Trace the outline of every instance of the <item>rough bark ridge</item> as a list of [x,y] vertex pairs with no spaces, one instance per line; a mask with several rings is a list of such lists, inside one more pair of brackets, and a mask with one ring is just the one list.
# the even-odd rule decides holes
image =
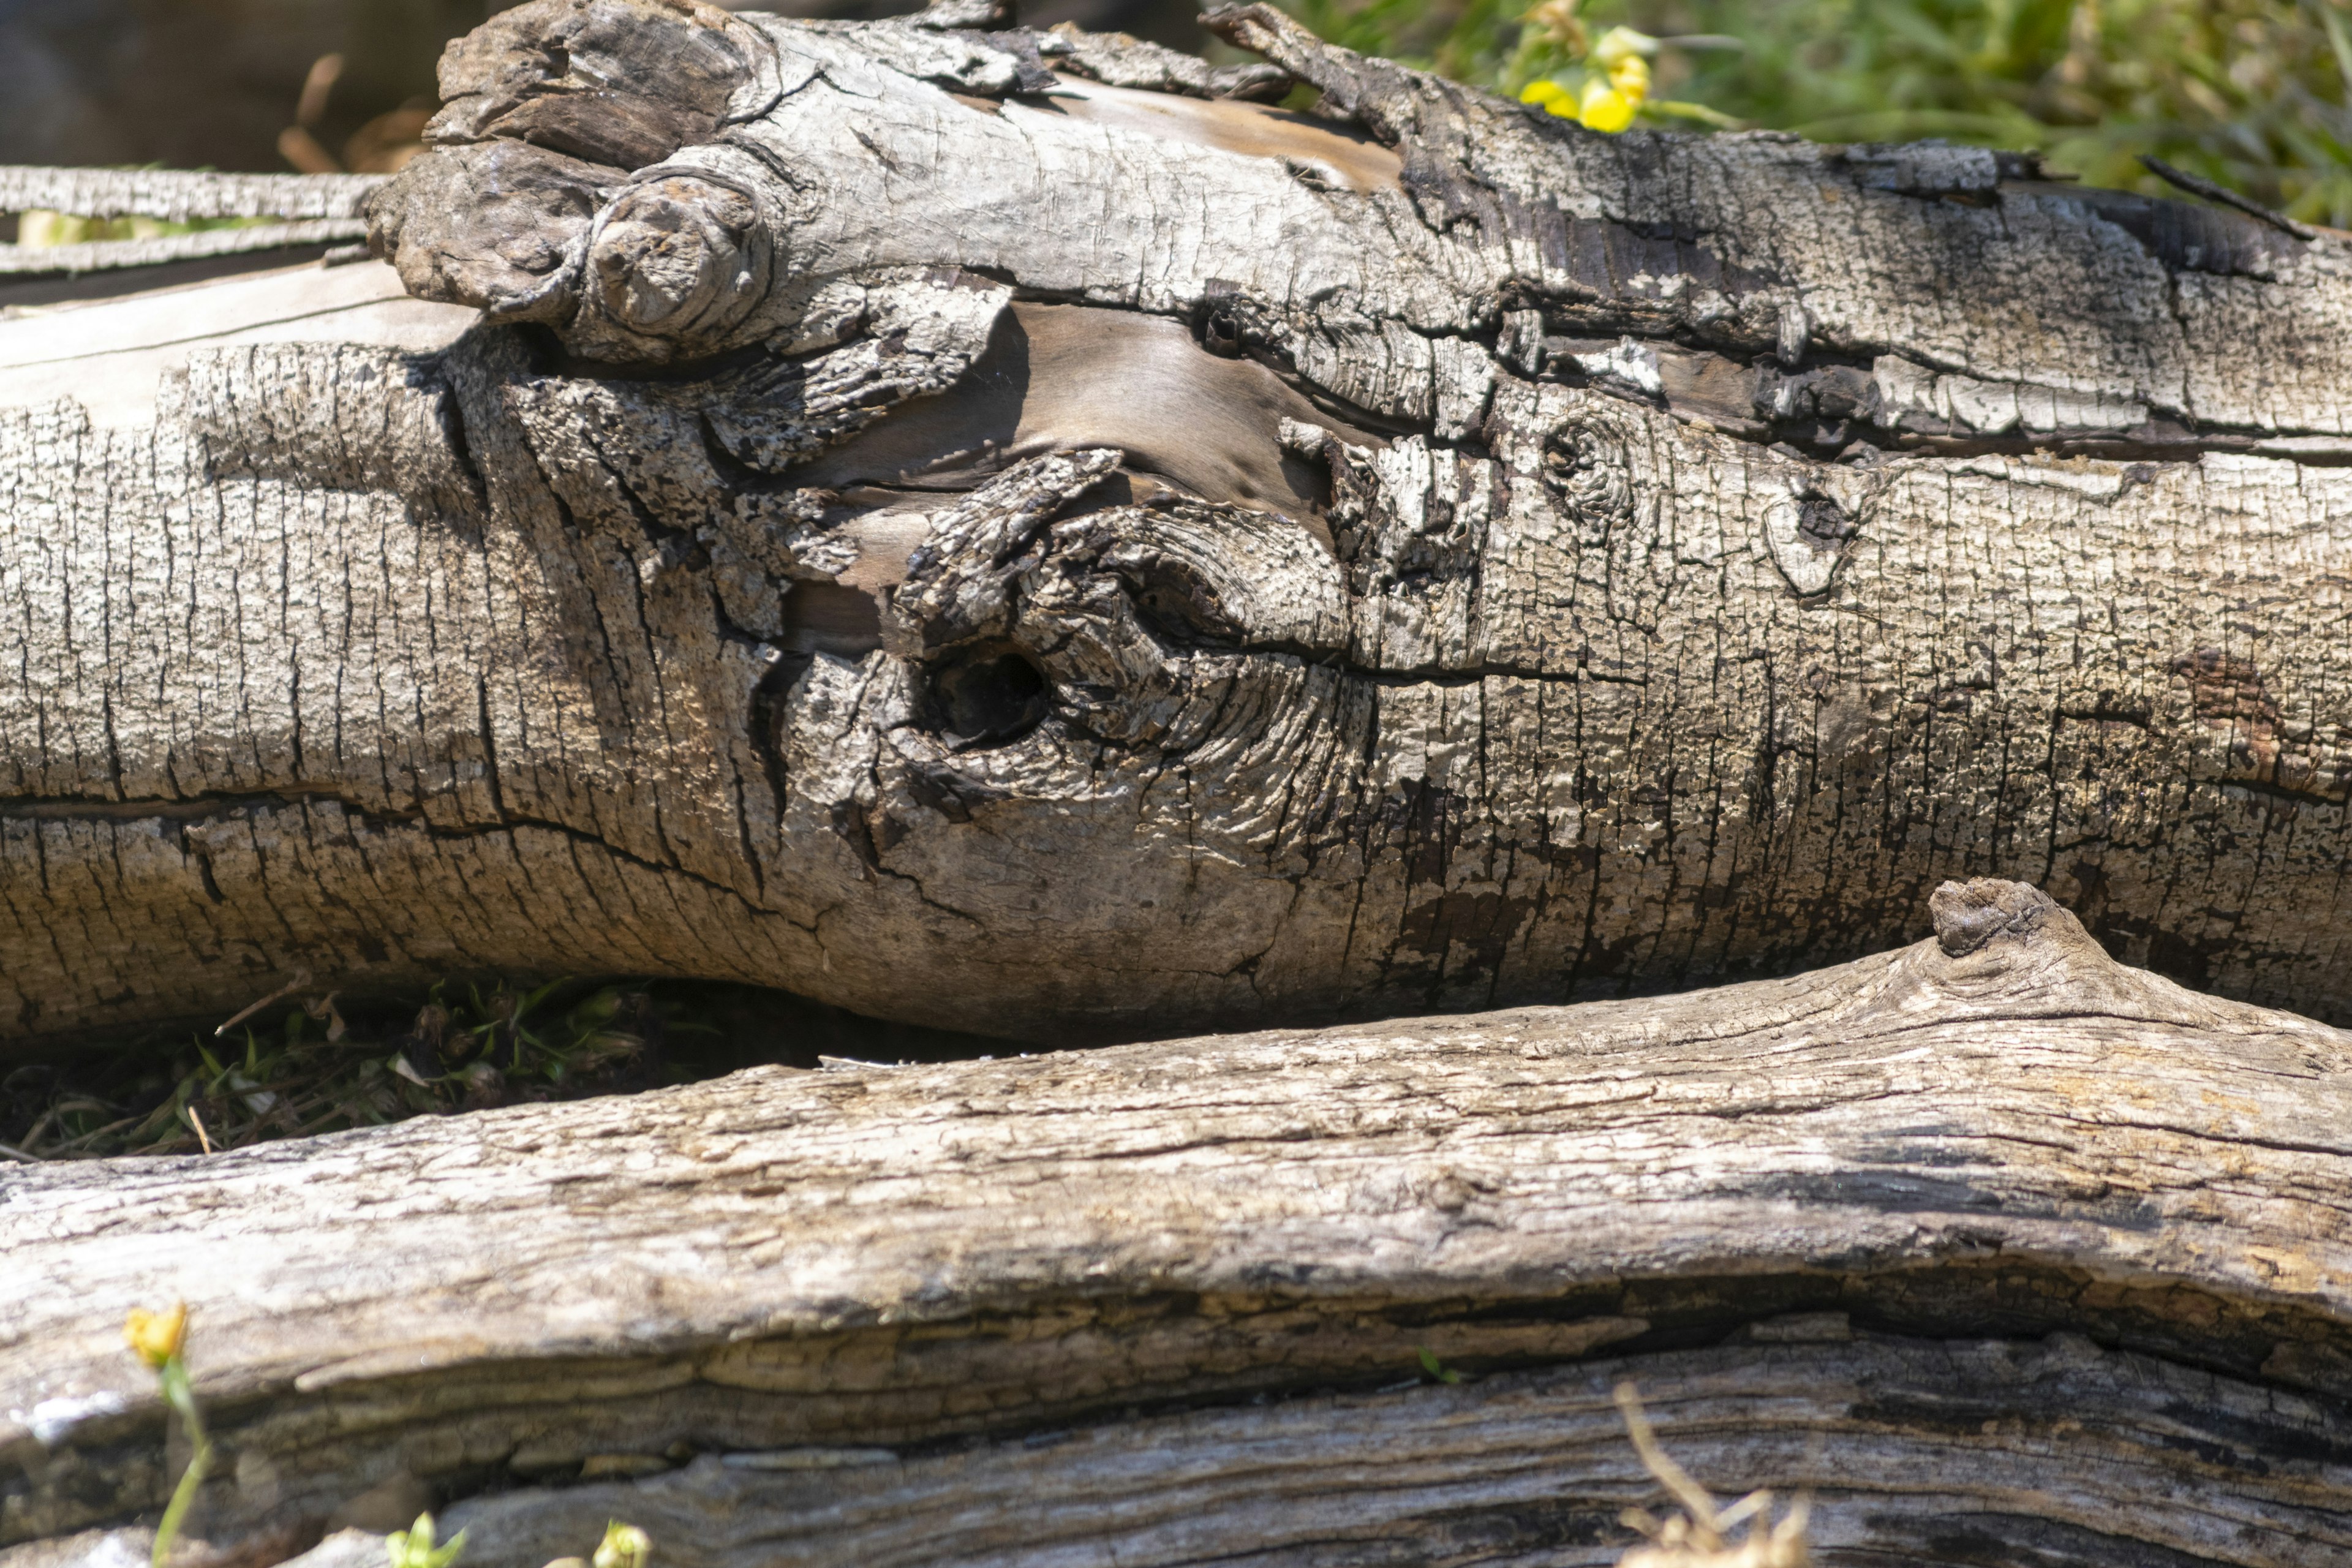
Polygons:
[[[1636,1376],[1670,1446],[1716,1489],[1811,1486],[1825,1565],[2334,1565],[2352,1547],[2352,1036],[2200,994],[2114,963],[2065,912],[2029,888],[1981,881],[1937,893],[1934,940],[1828,972],[1668,999],[1188,1041],[935,1068],[751,1074],[646,1097],[479,1113],[224,1155],[31,1169],[0,1188],[0,1542],[6,1568],[135,1547],[169,1475],[162,1408],[115,1331],[126,1308],[186,1296],[194,1369],[225,1457],[192,1520],[224,1561],[284,1556],[328,1522],[441,1504],[477,1568],[536,1568],[623,1516],[654,1530],[665,1563],[710,1564],[1610,1563],[1618,1509],[1649,1497],[1606,1399],[1617,1377]],[[1421,1347],[1486,1381],[1413,1387]]]
[[[1938,878],[1995,872],[2043,881],[2116,953],[2227,993],[2344,1016],[2352,673],[2344,621],[2352,533],[2352,255],[2225,212],[2065,187],[2017,158],[1952,147],[1827,148],[1771,137],[1601,136],[1313,39],[1263,8],[1219,23],[1280,68],[1220,73],[1160,49],[948,13],[880,25],[799,24],[656,0],[536,0],[451,49],[435,148],[373,201],[375,242],[412,291],[486,312],[446,349],[237,343],[190,352],[147,413],[109,423],[69,396],[0,413],[0,605],[20,646],[0,687],[0,1007],[16,1043],[244,1003],[303,965],[322,984],[393,986],[457,972],[639,972],[752,979],[896,1018],[1054,1037],[1607,994],[1848,956],[1910,936]],[[1322,89],[1321,120],[1245,103],[1288,74]]]

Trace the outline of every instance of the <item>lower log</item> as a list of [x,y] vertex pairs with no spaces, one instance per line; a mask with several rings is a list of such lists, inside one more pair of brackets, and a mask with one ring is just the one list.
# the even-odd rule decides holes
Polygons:
[[[2352,1556],[2352,1037],[2302,1019],[2200,996],[2112,963],[2062,910],[2017,884],[1973,883],[1937,894],[1936,941],[1811,975],[1673,998],[1175,1042],[951,1067],[748,1075],[635,1099],[494,1111],[212,1157],[32,1169],[0,1184],[0,1530],[10,1565],[104,1548],[160,1507],[169,1468],[163,1408],[117,1334],[130,1307],[190,1301],[190,1362],[225,1455],[193,1521],[215,1560],[279,1558],[335,1524],[431,1500],[471,1528],[467,1568],[527,1568],[587,1544],[611,1515],[646,1524],[673,1563],[1609,1562],[1626,1541],[1613,1516],[1650,1492],[1606,1399],[1620,1377],[1639,1382],[1670,1449],[1717,1489],[1811,1489],[1822,1563],[2322,1564]],[[1476,1382],[1417,1386],[1423,1349]]]

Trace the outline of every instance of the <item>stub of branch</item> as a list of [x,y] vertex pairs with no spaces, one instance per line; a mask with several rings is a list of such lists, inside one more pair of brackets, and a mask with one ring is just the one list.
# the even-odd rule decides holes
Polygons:
[[456,1505],[481,1564],[534,1568],[612,1513],[652,1527],[672,1562],[982,1562],[1015,1545],[1160,1563],[1283,1544],[1331,1563],[1372,1562],[1391,1541],[1586,1543],[1556,1560],[1605,1562],[1628,1539],[1606,1522],[1650,1497],[1609,1394],[1634,1375],[1669,1450],[1717,1492],[1812,1490],[1817,1539],[1866,1552],[1962,1539],[1985,1561],[2327,1563],[2352,1546],[2352,1037],[2302,1019],[2200,996],[2115,963],[2032,889],[1979,881],[1937,894],[1936,940],[1815,974],[1663,999],[1212,1038],[894,1071],[765,1069],[641,1098],[485,1112],[225,1155],[25,1171],[0,1186],[0,1396],[8,1541],[131,1526],[162,1500],[163,1416],[116,1334],[131,1307],[189,1300],[189,1360],[226,1455],[192,1524],[214,1547],[298,1540],[385,1495]]

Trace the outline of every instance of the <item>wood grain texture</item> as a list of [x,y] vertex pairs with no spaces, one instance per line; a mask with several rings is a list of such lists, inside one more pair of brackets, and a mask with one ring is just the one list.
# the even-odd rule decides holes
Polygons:
[[173,221],[236,217],[266,217],[291,220],[350,219],[360,216],[366,197],[383,184],[383,176],[362,174],[217,174],[159,169],[114,169],[0,165],[0,213],[40,209],[94,218],[143,216]]
[[[215,1543],[290,1539],[371,1488],[420,1483],[484,1521],[490,1563],[530,1565],[623,1493],[488,1495],[508,1485],[656,1472],[630,1500],[690,1562],[990,1562],[1064,1529],[1069,1562],[1195,1562],[1261,1542],[1269,1562],[1453,1561],[1492,1534],[1502,1561],[1603,1561],[1598,1520],[1640,1487],[1603,1403],[1611,1378],[1634,1374],[1713,1485],[1813,1484],[1840,1500],[1832,1563],[1980,1562],[2323,1563],[2345,1550],[2352,1510],[2352,1037],[2312,1022],[2198,995],[2109,961],[2070,916],[2028,888],[1982,881],[1937,894],[1937,940],[1834,970],[1686,996],[921,1068],[800,1074],[778,1068],[643,1097],[460,1116],[218,1156],[9,1171],[0,1181],[1,1531],[18,1542],[129,1523],[163,1496],[162,1412],[116,1333],[129,1306],[185,1296],[197,1384],[230,1458],[196,1516]],[[1472,1373],[1622,1357],[1445,1391],[1248,1405],[1413,1380],[1422,1347]],[[805,1477],[844,1448],[892,1450],[898,1468]],[[1005,1497],[1067,1496],[1051,1528]]]
[[74,275],[106,269],[134,268],[255,253],[298,252],[338,241],[362,238],[364,226],[353,219],[331,219],[199,231],[190,234],[44,247],[0,246],[0,276]]
[[[1612,1358],[1581,1368],[1496,1375],[1476,1386],[1402,1390],[1161,1416],[813,1472],[793,1453],[704,1458],[656,1480],[525,1490],[458,1507],[449,1516],[488,1562],[521,1567],[591,1548],[607,1516],[635,1521],[682,1564],[1007,1565],[1044,1561],[1109,1564],[1615,1563],[1631,1537],[1617,1518],[1627,1506],[1660,1507],[1656,1487],[1632,1459],[1610,1393],[1620,1379],[1637,1382],[1676,1458],[1727,1500],[1762,1484],[1811,1495],[1814,1560],[1828,1568],[1893,1563],[2084,1568],[2126,1563],[2333,1564],[2352,1548],[2342,1500],[2352,1476],[2352,1432],[2339,1409],[2058,1334],[2039,1341],[1784,1342]],[[1840,1335],[1835,1315],[1759,1325],[1765,1333]]]
[[[482,324],[430,349],[370,341],[173,350],[151,407],[51,383],[0,409],[0,616],[24,652],[0,680],[0,1050],[51,1049],[152,1018],[228,1014],[302,970],[351,992],[578,973],[697,975],[778,985],[872,1014],[1048,1042],[1622,994],[1835,962],[1913,939],[1943,878],[1997,873],[2046,884],[2116,955],[2231,996],[2349,1018],[2352,458],[2352,253],[2221,210],[2068,188],[2018,157],[1955,148],[1824,147],[1769,137],[1604,136],[1314,40],[1268,10],[1225,13],[1218,26],[1323,95],[1318,121],[1236,99],[1266,87],[1080,36],[928,17],[818,25],[627,0],[534,0],[454,53],[434,149],[367,199],[375,243],[408,287]],[[1050,310],[1054,349],[1008,372],[1006,336]]]

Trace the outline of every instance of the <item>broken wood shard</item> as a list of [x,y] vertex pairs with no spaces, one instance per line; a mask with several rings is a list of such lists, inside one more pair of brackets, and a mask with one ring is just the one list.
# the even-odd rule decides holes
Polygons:
[[[1671,1450],[1710,1487],[1811,1491],[1822,1561],[2332,1563],[2352,1546],[2352,1036],[2304,1019],[2196,994],[2111,961],[2067,912],[2029,887],[1981,880],[1938,890],[1930,940],[1826,972],[1673,997],[1179,1041],[949,1066],[748,1074],[645,1096],[467,1114],[201,1158],[26,1167],[0,1183],[0,1542],[136,1529],[164,1495],[163,1410],[116,1331],[130,1307],[189,1300],[189,1358],[224,1460],[192,1523],[219,1551],[291,1550],[370,1498],[436,1505],[483,1568],[533,1568],[625,1517],[680,1563],[976,1563],[1055,1548],[1087,1559],[1169,1564],[1255,1551],[1345,1564],[1486,1551],[1606,1564],[1629,1540],[1612,1521],[1651,1496],[1610,1399],[1633,1376]],[[1422,1352],[1467,1382],[1430,1384]]]

